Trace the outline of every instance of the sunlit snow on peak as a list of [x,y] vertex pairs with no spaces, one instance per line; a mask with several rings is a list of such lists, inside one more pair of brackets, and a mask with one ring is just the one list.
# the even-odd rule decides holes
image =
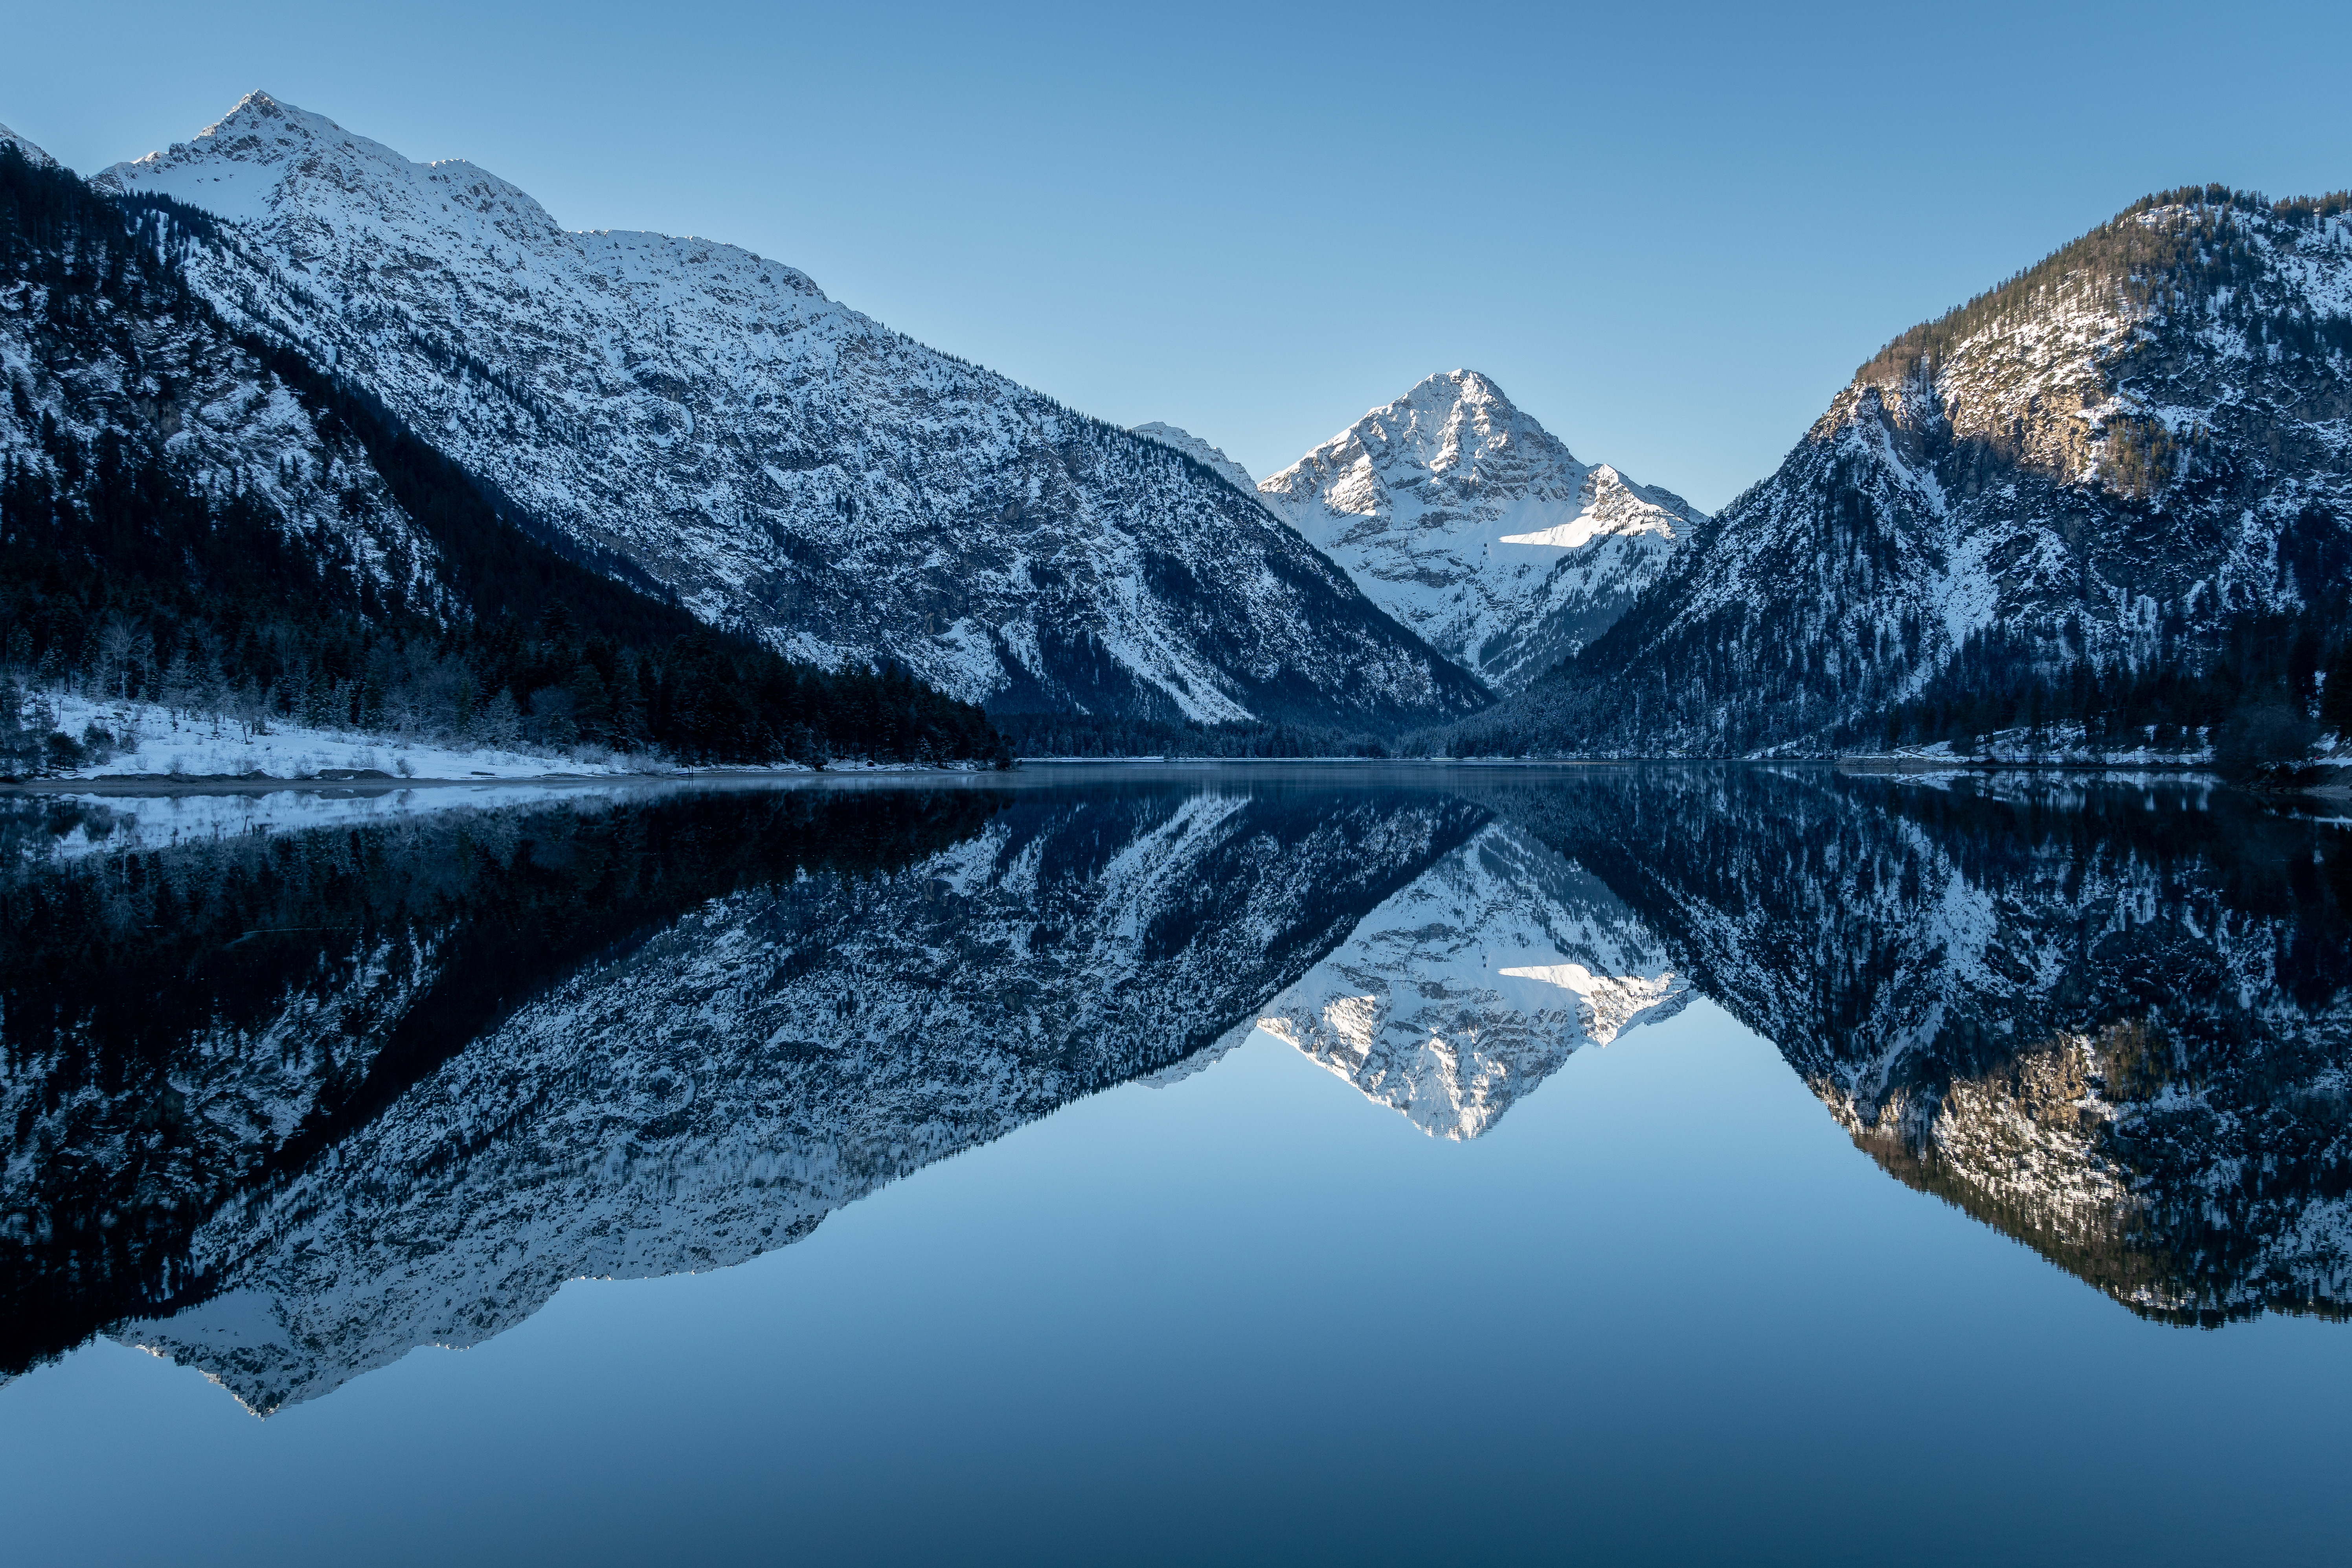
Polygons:
[[1658,576],[1699,513],[1670,492],[1633,483],[1607,465],[1586,465],[1479,372],[1456,370],[1430,376],[1256,487],[1270,509],[1334,558],[1369,596],[1444,654],[1502,691],[1515,689],[1599,635]]

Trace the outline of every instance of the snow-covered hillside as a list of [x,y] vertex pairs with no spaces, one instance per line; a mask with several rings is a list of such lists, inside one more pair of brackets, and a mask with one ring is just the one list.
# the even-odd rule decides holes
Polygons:
[[1484,694],[1364,600],[1341,573],[1217,477],[1159,443],[1094,421],[990,373],[917,343],[826,298],[803,273],[722,243],[646,233],[567,231],[523,191],[465,162],[422,163],[258,92],[191,142],[105,172],[101,190],[173,198],[228,220],[187,264],[199,289],[231,318],[276,333],[381,399],[416,432],[543,525],[635,563],[706,620],[747,626],[783,652],[820,663],[894,658],[951,693],[1009,711],[1062,710],[1207,721],[1276,718],[1377,724],[1471,711]]
[[36,164],[45,166],[52,165],[55,162],[45,150],[13,131],[4,124],[0,124],[0,145],[14,147],[18,153]]
[[1216,447],[1181,428],[1158,420],[1131,427],[1133,433],[1175,449],[1218,473],[1241,492],[1257,500],[1256,485],[1245,468]]
[[1675,973],[1657,941],[1599,880],[1512,826],[1492,823],[1359,922],[1347,942],[1264,1011],[1258,1026],[1346,1078],[1372,1100],[1391,1105],[1432,1135],[1461,1140],[1477,1137],[1586,1044],[1607,1045],[1627,1029],[1678,1013],[1693,994],[1687,980]]
[[[2041,719],[2099,716],[2054,709],[2095,679],[2112,689],[2162,669],[2181,682],[2213,666],[2244,616],[2318,615],[2308,629],[2322,645],[2352,560],[2352,213],[2343,200],[2275,205],[2215,189],[2139,205],[1962,309],[1907,333],[1862,369],[1775,473],[1698,530],[1667,583],[1570,675],[1468,726],[1473,748],[1633,753],[1869,750],[1934,730],[1937,713],[2039,681],[2051,695]],[[1887,721],[1908,703],[1915,729],[1890,733]],[[2116,752],[2146,743],[2145,734],[2114,737]],[[2004,709],[1995,719],[2022,725],[2034,716]]]
[[[326,422],[199,302],[185,298],[162,237],[151,231],[115,286],[93,290],[61,286],[46,263],[73,264],[71,256],[11,255],[0,277],[0,471],[68,504],[84,502],[110,447],[159,458],[173,481],[218,505],[233,498],[260,511],[328,570],[364,583],[378,595],[408,596],[430,614],[445,610],[446,595],[434,579],[435,547],[400,508],[353,435]],[[0,126],[0,141],[44,167],[54,163],[39,149]]]
[[1256,487],[1269,507],[1343,566],[1368,595],[1435,647],[1499,690],[1514,690],[1599,636],[1658,577],[1703,515],[1671,492],[1636,484],[1608,466],[1584,464],[1482,374],[1460,369],[1430,377]]

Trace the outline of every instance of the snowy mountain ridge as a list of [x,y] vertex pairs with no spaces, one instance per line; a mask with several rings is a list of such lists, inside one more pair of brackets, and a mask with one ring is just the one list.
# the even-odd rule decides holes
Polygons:
[[[1700,528],[1665,584],[1572,669],[1465,728],[1471,749],[1716,754],[1865,749],[1951,735],[1954,721],[2024,724],[2059,713],[2097,725],[2113,716],[2095,700],[2063,711],[2090,683],[2189,682],[2214,667],[2252,616],[2299,616],[2322,647],[2342,637],[2334,598],[2352,564],[2352,215],[2345,196],[2278,203],[2211,186],[2149,199],[1948,316],[1908,331],[1864,366],[1775,472]],[[2278,702],[2309,702],[2316,688],[2280,658]],[[2017,693],[2035,682],[2048,694],[2030,713]],[[2116,752],[2147,744],[2146,731],[2113,735]]]
[[1378,408],[1256,488],[1271,510],[1343,566],[1369,596],[1444,653],[1501,691],[1516,690],[1605,631],[1664,571],[1703,515],[1669,491],[1635,484],[1607,465],[1586,465],[1479,373],[1458,370],[1429,376],[1397,401]]
[[1172,448],[1215,470],[1245,495],[1258,500],[1256,483],[1243,466],[1216,447],[1181,428],[1158,420],[1131,427],[1133,433]]
[[1065,711],[1219,721],[1277,718],[1378,725],[1475,710],[1485,694],[1361,597],[1343,574],[1239,494],[1151,440],[1099,424],[993,374],[920,345],[826,298],[803,273],[725,244],[642,232],[568,232],[519,188],[463,161],[423,163],[258,92],[189,142],[109,169],[94,183],[121,197],[168,197],[226,219],[185,264],[195,287],[231,320],[284,340],[379,399],[412,429],[544,526],[635,563],[704,620],[745,627],[785,654],[823,665],[892,658],[950,693],[1008,711]]
[[31,163],[43,166],[51,166],[56,162],[46,151],[4,124],[0,124],[0,145],[13,147]]

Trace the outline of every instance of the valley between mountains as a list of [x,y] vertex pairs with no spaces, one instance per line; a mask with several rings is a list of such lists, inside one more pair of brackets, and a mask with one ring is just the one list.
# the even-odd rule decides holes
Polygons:
[[2154,195],[1990,291],[1874,353],[1777,470],[1712,516],[1646,476],[1582,458],[1475,370],[1435,373],[1263,480],[1173,426],[1114,426],[874,321],[789,265],[704,237],[564,229],[523,190],[464,161],[422,163],[310,111],[257,92],[187,142],[80,178],[11,132],[0,148],[0,654],[14,687],[0,733],[14,774],[344,768],[505,773],[711,763],[989,763],[1020,754],[1883,755],[2190,763],[2293,774],[2335,764],[2352,711],[2352,205],[2344,195],[2277,202],[2211,185]]

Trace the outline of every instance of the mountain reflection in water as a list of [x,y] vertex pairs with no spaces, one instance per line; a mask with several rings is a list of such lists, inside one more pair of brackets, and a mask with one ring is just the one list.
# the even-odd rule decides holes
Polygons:
[[1901,1182],[1944,1197],[2145,1315],[2207,1324],[2273,1309],[2340,1315],[2352,1297],[2347,1129],[2352,881],[2344,827],[2192,784],[1875,778],[1729,769],[1100,772],[846,787],[558,795],[481,804],[421,793],[265,813],[239,805],[16,798],[0,807],[5,883],[0,1374],[16,1373],[100,1331],[205,1369],[257,1412],[315,1397],[417,1345],[475,1343],[528,1317],[570,1278],[651,1276],[734,1264],[806,1235],[836,1206],[1117,1082],[1176,1080],[1262,1026],[1433,1135],[1475,1139],[1574,1052],[1709,997],[1774,1044],[1863,1150]]

